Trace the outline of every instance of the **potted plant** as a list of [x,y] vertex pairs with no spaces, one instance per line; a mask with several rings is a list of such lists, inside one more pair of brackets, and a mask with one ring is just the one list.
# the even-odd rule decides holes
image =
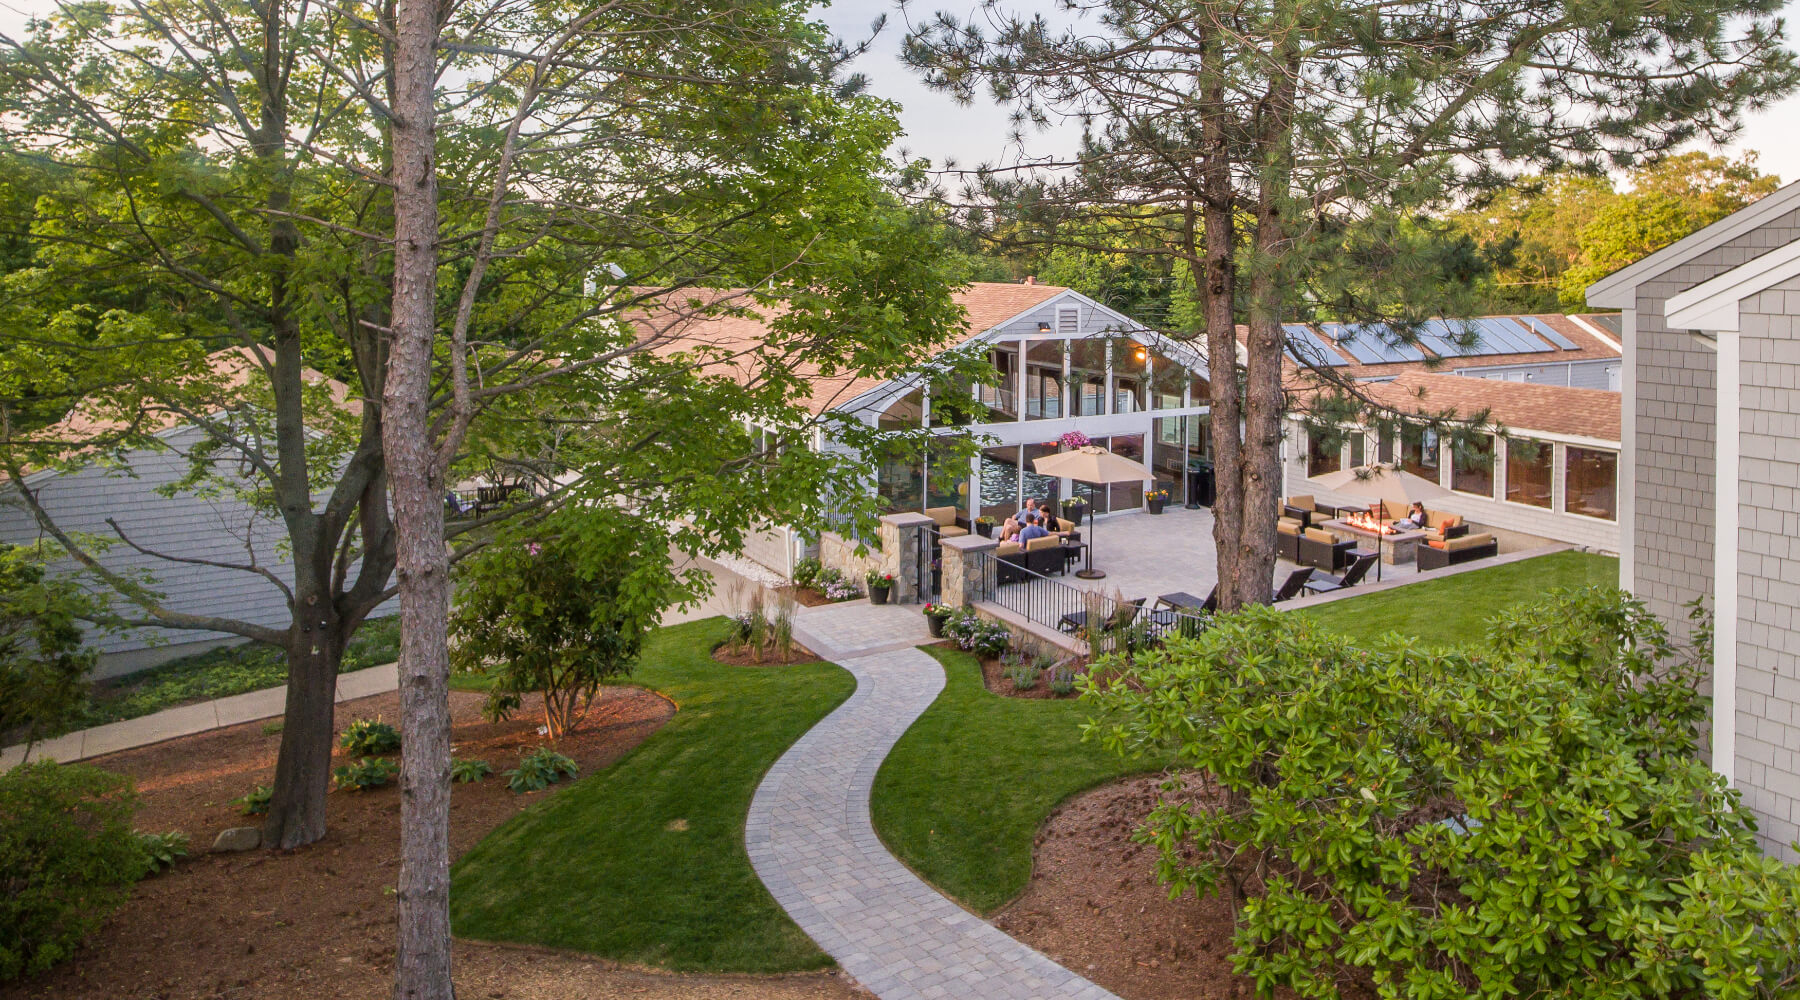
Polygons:
[[943,637],[945,622],[954,614],[954,609],[944,604],[934,602],[924,605],[923,613],[927,620],[929,634],[933,637]]
[[887,604],[894,578],[891,574],[885,574],[875,570],[870,570],[865,575],[865,581],[871,603],[877,605]]
[[1169,495],[1167,490],[1158,489],[1146,493],[1146,501],[1149,514],[1158,515],[1162,514]]
[[1081,523],[1086,507],[1086,501],[1080,497],[1072,497],[1060,503],[1060,516],[1078,527]]
[[992,531],[996,524],[996,519],[988,515],[982,515],[975,518],[974,525],[977,533],[982,537],[987,538],[991,537]]

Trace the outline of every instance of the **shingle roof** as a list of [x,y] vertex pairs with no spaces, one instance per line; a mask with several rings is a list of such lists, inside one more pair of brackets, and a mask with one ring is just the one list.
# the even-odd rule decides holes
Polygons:
[[[754,377],[760,360],[755,353],[766,339],[766,326],[781,314],[779,308],[754,305],[742,289],[702,289],[678,291],[657,297],[627,318],[639,334],[641,345],[663,355],[706,348],[719,358],[705,366],[711,372],[731,374],[743,381]],[[977,282],[953,294],[953,299],[966,313],[964,339],[986,331],[1068,290],[1064,286]],[[849,374],[822,375],[816,365],[797,363],[794,371],[808,380],[810,392],[804,403],[813,414],[827,412],[884,383],[888,380]],[[735,305],[749,310],[748,315],[710,314],[704,310],[721,305]]]
[[1621,440],[1621,395],[1610,391],[1449,375],[1409,372],[1390,381],[1365,383],[1358,388],[1374,401],[1403,415],[1434,417],[1452,409],[1461,418],[1486,410],[1492,423],[1511,431],[1534,431],[1584,437],[1614,442]]
[[[1561,349],[1546,339],[1545,344],[1553,350],[1541,352],[1436,358],[1428,348],[1420,347],[1429,360],[1376,363],[1362,363],[1324,334],[1319,324],[1309,324],[1319,335],[1319,342],[1345,363],[1330,367],[1333,374],[1353,379],[1384,378],[1403,372],[1430,372],[1447,373],[1458,369],[1537,364],[1558,364],[1573,361],[1617,359],[1621,353],[1567,316],[1559,314],[1514,314],[1507,316],[1478,317],[1485,319],[1537,320],[1575,344],[1576,350]],[[1240,326],[1237,333],[1240,344],[1246,342],[1247,328]],[[1582,314],[1581,319],[1594,323],[1596,316]],[[1298,368],[1288,359],[1288,367]]]

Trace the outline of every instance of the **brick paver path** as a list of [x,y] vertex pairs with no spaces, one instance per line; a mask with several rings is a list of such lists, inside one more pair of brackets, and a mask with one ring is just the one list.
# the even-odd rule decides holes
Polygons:
[[931,704],[946,682],[940,663],[912,647],[890,648],[907,633],[863,627],[880,618],[909,629],[891,609],[844,604],[800,616],[795,635],[810,648],[854,673],[858,685],[852,697],[802,738],[773,766],[756,792],[747,820],[747,847],[756,872],[793,919],[855,979],[884,1000],[964,998],[1117,1000],[1112,994],[1023,945],[933,890],[886,851],[870,826],[869,792],[879,765],[912,722]]

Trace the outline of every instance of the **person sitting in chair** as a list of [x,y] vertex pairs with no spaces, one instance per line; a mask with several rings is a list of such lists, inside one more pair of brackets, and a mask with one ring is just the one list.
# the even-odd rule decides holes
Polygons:
[[1406,517],[1394,523],[1393,527],[1400,530],[1418,530],[1426,527],[1428,520],[1428,515],[1421,501],[1413,501]]
[[1018,533],[1017,541],[1023,545],[1035,539],[1049,536],[1051,533],[1041,524],[1034,520],[1025,524]]

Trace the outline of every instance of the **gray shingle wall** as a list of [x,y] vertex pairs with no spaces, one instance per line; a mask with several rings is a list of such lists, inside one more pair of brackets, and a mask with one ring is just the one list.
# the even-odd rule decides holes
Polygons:
[[1672,296],[1746,262],[1772,248],[1800,239],[1800,212],[1793,212],[1640,284],[1636,290],[1636,389],[1634,593],[1680,633],[1685,633],[1686,615],[1683,605],[1699,596],[1710,596],[1713,588],[1714,450],[1716,438],[1716,355],[1686,331],[1671,331],[1664,322],[1664,303]]
[[1455,369],[1454,374],[1486,378],[1500,378],[1506,373],[1525,373],[1528,381],[1540,384],[1618,391],[1615,373],[1621,369],[1623,363],[1617,359],[1599,359],[1595,360],[1536,365],[1524,364],[1493,366],[1472,366]]
[[1800,853],[1787,846],[1800,839],[1800,643],[1800,465],[1800,282],[1797,278],[1741,302],[1738,656],[1736,779],[1747,806],[1757,813],[1766,849],[1791,861],[1800,860]]

